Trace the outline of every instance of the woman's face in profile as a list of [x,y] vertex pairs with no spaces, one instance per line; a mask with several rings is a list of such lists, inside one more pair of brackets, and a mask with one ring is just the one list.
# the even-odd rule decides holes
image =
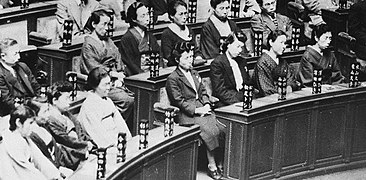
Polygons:
[[148,26],[150,17],[149,18],[149,13],[148,9],[144,6],[141,7],[136,10],[137,17],[136,18],[136,23],[144,27],[147,27]]
[[179,25],[181,25],[181,26],[186,24],[187,16],[187,11],[186,7],[182,6],[183,5],[178,5],[176,8],[176,12],[174,16],[172,16],[172,18],[174,22],[175,23]]
[[280,35],[280,37],[279,35],[273,43],[271,40],[269,41],[271,46],[271,48],[276,55],[282,55],[286,48],[286,36],[284,35]]
[[95,89],[95,93],[102,97],[107,97],[109,92],[111,88],[111,78],[109,76],[105,76],[107,77],[102,78],[99,84]]

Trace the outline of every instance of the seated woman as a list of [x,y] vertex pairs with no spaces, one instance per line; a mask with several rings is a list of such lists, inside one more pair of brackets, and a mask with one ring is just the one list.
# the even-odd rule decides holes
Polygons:
[[242,48],[244,44],[243,40],[239,39],[232,33],[224,40],[223,46],[224,54],[217,56],[212,62],[210,66],[210,76],[212,84],[212,94],[220,100],[215,106],[219,107],[243,101],[243,93],[242,89],[243,87],[243,83],[252,84],[250,76],[247,69],[247,64],[246,60],[240,57],[240,53],[242,52]]
[[[202,83],[202,80],[197,71],[192,70],[193,53],[190,49],[190,45],[186,42],[183,42],[176,45],[173,51],[173,56],[178,64],[176,70],[171,73],[167,79],[166,86],[167,95],[172,105],[177,106],[180,110],[177,116],[178,122],[181,125],[189,125],[196,124],[200,125],[201,132],[200,135],[207,147],[207,157],[209,162],[208,166],[209,174],[213,179],[220,179],[222,176],[220,162],[216,162],[215,157],[215,151],[219,146],[219,136],[223,134],[223,126],[217,120],[211,109],[209,98],[205,88]],[[223,158],[223,155],[219,156]]]
[[196,37],[194,33],[191,29],[186,26],[187,16],[187,4],[181,0],[176,0],[168,3],[168,11],[169,17],[172,22],[163,32],[161,37],[161,41],[162,55],[164,59],[168,60],[167,66],[176,66],[177,62],[174,59],[171,54],[175,44],[185,41],[189,41],[195,44],[196,49],[195,52],[196,59],[202,59],[199,51],[195,41]]
[[330,44],[332,36],[330,28],[326,24],[322,24],[314,28],[316,45],[308,46],[301,59],[298,73],[297,78],[300,83],[304,86],[308,87],[312,87],[313,77],[313,69],[323,69],[323,74],[322,81],[330,84],[335,83],[341,83],[345,78],[341,73],[340,68],[335,55],[334,52],[329,49],[328,48]]
[[108,98],[108,94],[111,88],[111,80],[106,69],[102,67],[97,67],[89,73],[87,81],[88,85],[92,88],[92,92],[88,95],[86,99],[83,103],[78,116],[78,120],[85,129],[86,131],[99,148],[101,147],[105,148],[113,146],[117,141],[117,136],[119,132],[126,133],[128,139],[132,136],[127,126],[125,121],[115,106],[110,98]]
[[34,143],[30,139],[30,135],[32,132],[32,125],[34,121],[35,112],[27,106],[21,105],[14,109],[11,113],[9,123],[10,125],[9,130],[11,131],[7,131],[3,134],[2,151],[1,159],[2,164],[0,168],[3,170],[0,170],[7,173],[3,174],[0,174],[0,179],[9,180],[7,179],[15,180],[32,179],[36,180],[57,179],[62,179],[61,175],[59,171],[41,152]]
[[122,60],[126,66],[125,72],[127,76],[138,74],[148,70],[149,67],[145,58],[143,58],[142,54],[146,54],[150,51],[155,52],[160,52],[160,47],[157,42],[156,38],[151,33],[147,31],[147,27],[149,22],[149,15],[148,10],[141,2],[136,2],[131,4],[127,11],[127,17],[126,22],[130,24],[130,27],[126,33],[122,36],[119,48],[122,58]]
[[253,80],[254,78],[256,88],[258,88],[259,92],[259,96],[265,96],[273,94],[278,92],[277,85],[278,77],[283,76],[287,77],[287,92],[291,92],[300,88],[300,83],[296,81],[294,76],[289,69],[289,66],[285,60],[277,58],[280,55],[282,55],[286,47],[286,33],[280,30],[275,30],[269,34],[268,38],[268,42],[269,49],[264,51],[262,55],[259,59],[254,69],[254,75]]

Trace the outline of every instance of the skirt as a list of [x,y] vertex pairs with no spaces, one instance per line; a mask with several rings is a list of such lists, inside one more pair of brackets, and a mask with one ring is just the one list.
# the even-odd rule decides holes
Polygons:
[[201,131],[200,135],[203,141],[206,145],[208,149],[210,151],[215,149],[219,147],[222,142],[219,141],[223,141],[225,133],[225,129],[224,125],[217,120],[215,114],[210,114],[212,115],[207,115],[203,117],[197,116],[194,117],[195,124],[199,125]]

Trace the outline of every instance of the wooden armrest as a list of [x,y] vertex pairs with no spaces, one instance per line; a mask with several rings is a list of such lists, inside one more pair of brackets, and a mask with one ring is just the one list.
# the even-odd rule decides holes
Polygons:
[[37,32],[33,32],[35,31],[29,33],[29,39],[31,39],[35,41],[40,42],[42,44],[47,45],[51,44],[52,40],[53,39],[41,33]]
[[215,103],[219,101],[219,99],[217,97],[211,96],[210,95],[209,100],[211,103]]
[[305,9],[303,5],[292,1],[288,2],[288,7],[290,8],[294,8],[291,10],[297,10],[299,12],[303,12]]
[[155,108],[153,109],[161,112],[170,111],[174,111],[175,114],[179,112],[179,108],[178,108],[174,106],[169,105],[164,103],[163,103],[158,102],[154,103],[153,107]]
[[352,43],[356,41],[356,39],[348,34],[349,33],[343,32],[341,32],[337,35],[341,38],[339,39],[345,42]]
[[68,71],[67,73],[66,71],[66,77],[71,75],[72,74],[76,74],[77,79],[78,81],[87,82],[87,75],[86,75],[72,71]]

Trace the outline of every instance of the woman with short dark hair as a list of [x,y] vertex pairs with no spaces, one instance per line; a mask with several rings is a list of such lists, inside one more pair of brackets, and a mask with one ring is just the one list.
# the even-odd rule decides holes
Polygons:
[[2,164],[0,170],[6,172],[5,174],[0,174],[0,179],[10,179],[14,180],[31,179],[37,180],[56,179],[62,179],[59,171],[41,152],[38,148],[33,142],[30,138],[32,131],[32,127],[34,122],[35,112],[29,107],[24,105],[20,105],[13,110],[10,115],[9,126],[10,131],[6,131],[3,135],[2,149],[1,160]]
[[[177,106],[180,110],[177,115],[178,124],[185,126],[195,124],[200,125],[201,132],[200,135],[207,148],[208,168],[208,175],[214,179],[220,179],[222,176],[222,162],[215,160],[215,153],[219,153],[218,149],[223,141],[220,141],[220,135],[224,135],[224,126],[216,120],[216,118],[211,108],[211,104],[209,100],[209,96],[202,82],[202,79],[196,70],[192,70],[193,54],[189,42],[181,42],[176,45],[173,51],[173,56],[178,64],[176,70],[171,73],[167,79],[166,86],[167,95],[172,105]],[[218,154],[219,157],[223,157],[223,154]]]
[[81,108],[78,117],[78,119],[87,132],[91,138],[97,145],[99,147],[107,148],[115,145],[118,133],[122,132],[127,134],[127,138],[131,138],[131,134],[127,126],[125,121],[115,106],[110,98],[108,98],[108,94],[111,88],[111,79],[106,69],[102,67],[97,67],[90,72],[87,80],[88,84],[92,89],[91,93],[88,95]]
[[300,83],[296,81],[294,76],[290,70],[289,71],[289,66],[285,60],[279,58],[278,56],[283,54],[286,47],[286,33],[280,30],[275,30],[268,35],[267,44],[268,42],[268,50],[264,50],[262,55],[259,59],[254,69],[254,75],[253,79],[255,80],[255,84],[259,91],[259,96],[267,96],[272,94],[277,93],[278,90],[277,85],[278,77],[283,76],[287,77],[287,92],[291,92],[300,89]]
[[332,37],[331,30],[326,24],[322,24],[314,28],[314,31],[316,44],[311,46],[307,47],[301,59],[298,73],[297,78],[303,86],[312,87],[313,77],[313,73],[314,69],[323,69],[323,75],[322,82],[330,84],[337,84],[342,82],[345,78],[341,73],[340,68],[335,55],[333,51],[327,48],[330,46]]
[[149,22],[149,13],[147,8],[142,2],[136,2],[131,4],[127,11],[127,16],[126,22],[130,24],[130,27],[126,33],[122,36],[119,48],[122,58],[122,60],[126,66],[126,75],[129,76],[137,74],[148,71],[149,67],[148,62],[143,54],[148,55],[149,51],[150,52],[160,53],[160,47],[152,33],[147,31],[147,29]]
[[169,17],[172,22],[163,32],[161,39],[162,57],[168,61],[167,66],[176,66],[177,63],[172,56],[172,51],[174,48],[175,44],[186,41],[192,42],[195,46],[195,57],[201,60],[201,54],[195,41],[196,37],[193,31],[186,25],[188,13],[187,12],[187,4],[181,0],[176,0],[168,3],[168,13]]

